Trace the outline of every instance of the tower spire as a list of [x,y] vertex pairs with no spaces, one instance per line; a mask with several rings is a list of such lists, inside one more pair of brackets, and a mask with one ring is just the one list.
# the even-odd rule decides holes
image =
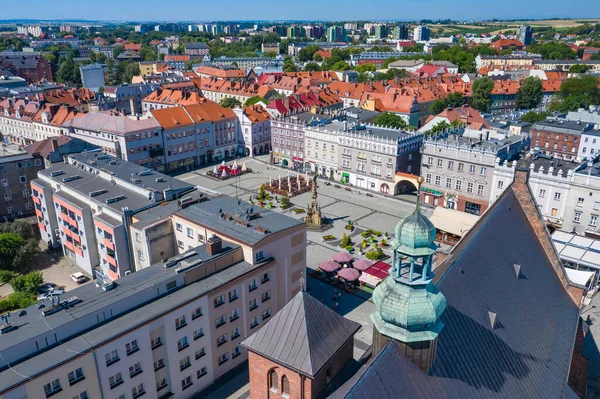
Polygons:
[[423,182],[424,184],[424,180],[423,176],[419,176],[417,179],[418,186],[417,195],[416,207],[416,211],[420,213],[420,203],[421,189]]

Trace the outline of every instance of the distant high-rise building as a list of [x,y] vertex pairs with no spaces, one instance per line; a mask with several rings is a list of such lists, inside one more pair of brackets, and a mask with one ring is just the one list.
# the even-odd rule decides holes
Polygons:
[[528,25],[523,25],[518,28],[517,32],[517,36],[518,40],[522,42],[523,44],[527,46],[531,44],[532,42],[532,27]]
[[430,40],[430,29],[424,25],[419,26],[415,27],[414,32],[414,40],[418,42],[421,41],[426,41]]
[[334,42],[345,41],[346,37],[346,29],[342,26],[332,26],[328,28],[328,38],[329,42]]
[[396,25],[393,30],[393,38],[396,40],[408,40],[409,38],[409,31],[408,26],[402,24]]
[[287,29],[287,37],[290,38],[294,38],[303,37],[304,33],[304,29],[300,26],[289,26]]
[[381,24],[376,26],[375,29],[374,37],[379,39],[383,39],[387,37],[388,35],[388,30],[386,25]]

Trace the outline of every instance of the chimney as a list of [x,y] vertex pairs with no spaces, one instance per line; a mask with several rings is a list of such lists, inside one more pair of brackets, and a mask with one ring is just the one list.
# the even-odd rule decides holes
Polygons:
[[221,238],[215,235],[214,235],[208,239],[206,243],[206,250],[209,255],[213,256],[221,252],[222,250],[222,242]]
[[57,151],[59,146],[58,145],[58,139],[56,138],[52,138],[51,140],[51,144],[52,152],[53,152]]

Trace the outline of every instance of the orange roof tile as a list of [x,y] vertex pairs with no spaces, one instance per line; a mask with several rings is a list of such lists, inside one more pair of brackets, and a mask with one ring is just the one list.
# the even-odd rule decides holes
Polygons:
[[189,116],[184,108],[180,106],[175,107],[165,108],[162,109],[152,110],[151,112],[153,116],[163,129],[168,129],[184,127],[193,125],[194,121]]

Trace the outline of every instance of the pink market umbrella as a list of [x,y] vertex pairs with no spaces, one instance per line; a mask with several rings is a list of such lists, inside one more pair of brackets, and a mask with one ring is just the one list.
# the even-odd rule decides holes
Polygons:
[[360,272],[358,270],[350,268],[344,268],[337,273],[338,277],[342,278],[347,281],[353,281],[357,280],[360,276]]
[[324,261],[318,264],[320,270],[327,272],[333,272],[337,271],[340,267],[341,266],[337,263],[333,261]]
[[366,270],[374,264],[368,260],[360,259],[362,260],[357,260],[353,262],[352,267],[357,270],[361,271],[365,271]]
[[346,252],[339,252],[334,255],[334,261],[340,263],[345,263],[350,262],[353,258],[353,257],[350,253]]

